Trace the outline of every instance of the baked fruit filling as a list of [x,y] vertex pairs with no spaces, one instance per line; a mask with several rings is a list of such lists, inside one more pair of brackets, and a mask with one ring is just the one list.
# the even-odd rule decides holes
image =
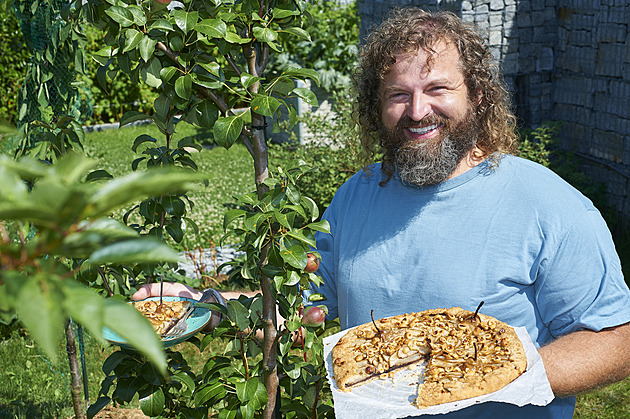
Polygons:
[[148,300],[144,301],[137,301],[132,303],[137,310],[146,317],[154,328],[157,334],[161,336],[184,315],[189,308],[191,304],[189,301],[164,301],[164,299],[160,305],[160,300]]
[[447,309],[437,309],[385,318],[359,326],[345,334],[332,350],[334,378],[340,391],[350,391],[353,387],[380,378],[391,377],[401,368],[427,362],[422,382],[418,385],[417,398],[414,404],[420,408],[482,395],[498,390],[518,377],[526,369],[527,361],[522,344],[512,327],[492,317],[456,307]]

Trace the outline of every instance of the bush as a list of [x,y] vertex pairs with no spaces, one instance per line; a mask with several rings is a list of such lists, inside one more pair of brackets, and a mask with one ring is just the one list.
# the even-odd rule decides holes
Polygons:
[[6,119],[8,123],[15,125],[18,115],[17,102],[18,92],[20,87],[23,82],[30,56],[28,49],[25,47],[21,31],[16,17],[12,8],[0,8],[0,52],[0,68],[2,68],[0,75],[0,118]]
[[[150,114],[153,108],[153,103],[158,95],[151,87],[141,82],[134,82],[125,74],[119,74],[112,80],[113,74],[116,70],[111,67],[109,77],[103,77],[101,83],[98,80],[100,76],[98,72],[100,63],[94,59],[95,54],[105,46],[103,39],[106,34],[90,25],[86,25],[85,33],[87,37],[86,58],[90,80],[90,87],[93,103],[93,115],[89,122],[96,123],[109,123],[118,122],[124,113],[131,110],[139,111]],[[106,89],[100,84],[105,82]]]
[[276,58],[272,65],[277,70],[296,64],[302,67],[315,69],[319,74],[319,85],[325,90],[330,92],[350,86],[350,77],[357,62],[357,47],[359,40],[359,22],[356,1],[345,4],[340,4],[336,1],[323,1],[309,4],[307,11],[310,15],[308,30],[312,41],[290,36],[287,37],[286,50]]
[[286,166],[289,161],[299,159],[303,160],[315,170],[299,178],[298,185],[303,193],[314,199],[320,209],[320,214],[329,205],[337,189],[355,173],[363,168],[358,156],[360,147],[359,136],[356,126],[352,122],[352,108],[351,99],[347,93],[333,93],[331,113],[306,113],[301,120],[314,140],[301,147],[294,142],[270,146],[271,165]]

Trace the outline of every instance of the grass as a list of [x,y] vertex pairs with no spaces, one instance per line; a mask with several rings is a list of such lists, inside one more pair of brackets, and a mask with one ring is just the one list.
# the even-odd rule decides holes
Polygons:
[[[200,230],[198,236],[186,235],[181,249],[201,247],[208,248],[212,243],[217,244],[223,235],[222,223],[226,205],[234,202],[233,196],[255,190],[253,160],[243,145],[238,144],[227,150],[221,147],[214,147],[205,141],[201,143],[205,146],[200,153],[193,153],[192,158],[198,166],[199,171],[209,176],[209,186],[201,190],[188,193],[188,196],[193,203],[193,207],[189,209],[188,217],[196,222]],[[98,161],[98,168],[107,170],[114,176],[119,176],[132,171],[132,161],[144,155],[132,153],[131,148],[136,137],[143,134],[148,134],[158,140],[157,146],[165,145],[165,139],[154,125],[146,125],[86,133],[85,144],[86,154]],[[188,136],[196,136],[203,139],[206,134],[183,122],[177,125],[178,131],[171,141],[171,145]]]

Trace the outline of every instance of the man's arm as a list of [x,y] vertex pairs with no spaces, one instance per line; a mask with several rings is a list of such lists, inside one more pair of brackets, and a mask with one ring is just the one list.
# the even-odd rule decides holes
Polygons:
[[616,327],[604,329],[598,332],[583,330],[566,335],[541,348],[539,352],[542,358],[551,387],[555,395],[561,397],[573,395],[586,390],[618,381],[627,377],[630,373],[630,322]]

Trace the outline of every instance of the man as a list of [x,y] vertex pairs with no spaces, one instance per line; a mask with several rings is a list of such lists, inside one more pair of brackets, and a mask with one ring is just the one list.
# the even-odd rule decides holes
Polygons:
[[331,225],[332,235],[317,234],[317,248],[322,258],[318,272],[325,282],[317,291],[325,295],[330,319],[338,316],[343,329],[370,321],[371,310],[377,318],[434,308],[458,306],[472,311],[484,300],[483,312],[514,326],[524,326],[539,349],[556,399],[546,407],[485,403],[451,413],[447,417],[572,418],[576,392],[622,379],[630,373],[630,353],[625,347],[630,341],[630,297],[608,228],[591,202],[547,169],[512,155],[517,149],[514,118],[509,109],[509,102],[489,52],[478,35],[450,13],[430,14],[418,9],[406,9],[395,13],[370,35],[361,54],[357,78],[359,118],[364,132],[363,144],[367,159],[382,148],[383,162],[366,168],[341,187],[324,215]]
[[318,291],[326,295],[330,317],[338,316],[343,329],[370,321],[370,312],[379,317],[455,305],[472,311],[484,300],[482,311],[514,326],[524,326],[539,348],[556,399],[547,407],[486,403],[452,413],[449,417],[494,417],[516,418],[573,417],[574,393],[626,377],[630,372],[630,352],[622,348],[630,342],[630,298],[609,231],[591,202],[547,169],[509,154],[517,151],[514,117],[509,111],[508,101],[490,54],[479,37],[455,16],[447,13],[430,14],[415,8],[398,11],[370,35],[362,52],[357,80],[359,116],[368,157],[382,147],[384,161],[353,177],[340,188],[324,216],[331,224],[332,235],[315,236],[322,260],[318,271],[325,283]]

